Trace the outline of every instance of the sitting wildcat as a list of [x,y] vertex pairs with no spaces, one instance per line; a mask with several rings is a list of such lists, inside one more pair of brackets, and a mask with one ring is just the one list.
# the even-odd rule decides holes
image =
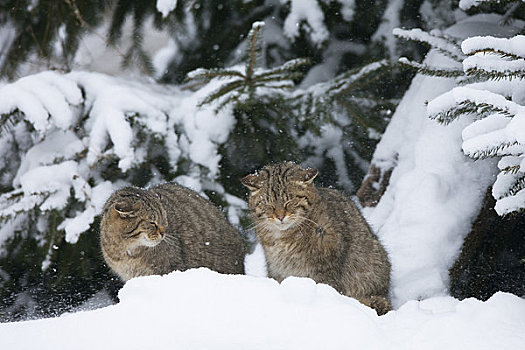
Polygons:
[[100,238],[103,255],[108,265],[122,280],[126,281],[137,276],[168,273],[172,271],[200,267],[207,267],[221,273],[244,274],[244,248],[242,239],[238,231],[227,222],[222,212],[208,201],[195,192],[191,190],[173,183],[166,183],[146,190],[134,187],[125,187],[114,192],[107,201],[103,210],[100,232]]
[[332,286],[341,293],[355,298],[372,307],[381,315],[392,309],[388,297],[390,274],[390,264],[385,251],[371,230],[355,204],[335,189],[318,188],[312,183],[318,172],[312,168],[304,169],[293,163],[288,162],[267,166],[255,174],[244,177],[241,181],[250,190],[249,207],[256,226],[256,235],[264,250],[267,262],[268,275],[280,282],[288,276],[309,277],[319,283],[325,283]]

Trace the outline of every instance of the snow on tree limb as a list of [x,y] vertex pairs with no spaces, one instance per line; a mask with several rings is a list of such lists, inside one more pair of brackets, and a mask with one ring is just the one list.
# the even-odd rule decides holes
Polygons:
[[58,127],[64,130],[70,127],[74,121],[72,107],[80,105],[83,102],[82,91],[74,81],[55,72],[43,72],[38,74],[22,78],[12,84],[6,85],[0,88],[0,114],[8,114],[18,110],[24,113],[26,120],[30,122],[41,135],[54,124]]
[[525,36],[519,35],[511,38],[497,38],[489,36],[479,36],[466,39],[461,45],[462,51],[468,56],[462,61],[464,73],[470,78],[478,81],[462,86],[456,87],[429,102],[427,108],[428,117],[447,124],[464,114],[472,115],[475,121],[463,129],[463,152],[470,157],[476,159],[491,157],[503,157],[498,165],[500,172],[493,186],[493,195],[497,202],[495,208],[499,215],[505,215],[518,210],[525,210],[525,58]]
[[503,113],[507,115],[514,115],[522,110],[523,107],[513,102],[498,94],[483,90],[479,90],[467,87],[457,87],[446,93],[443,94],[429,102],[427,108],[427,112],[430,118],[435,119],[444,123],[448,123],[462,114],[475,112],[481,116],[485,115],[486,113],[497,112]]
[[489,36],[478,36],[469,38],[463,41],[461,45],[462,52],[467,55],[471,55],[477,52],[489,50],[491,51],[519,57],[525,58],[525,35],[517,35],[511,38],[500,38]]
[[[10,123],[0,135],[0,141],[8,140],[23,153],[9,156],[12,147],[0,149],[0,156],[11,157],[12,166],[0,170],[1,174],[10,178],[12,188],[0,196],[0,221],[7,222],[27,213],[37,217],[46,217],[50,212],[59,213],[53,230],[63,230],[65,241],[75,243],[83,232],[89,229],[100,212],[106,199],[115,188],[131,183],[129,178],[139,167],[154,172],[152,160],[162,154],[171,173],[175,173],[181,161],[192,171],[195,178],[208,184],[202,188],[212,187],[218,172],[220,158],[218,146],[226,141],[233,124],[232,119],[218,116],[207,108],[199,109],[196,103],[199,93],[187,94],[171,88],[145,82],[141,83],[96,73],[72,72],[67,74],[44,72],[23,78],[0,88],[0,115]],[[113,163],[119,167],[110,170]],[[43,233],[48,227],[42,226]]]
[[166,18],[172,10],[173,11],[177,6],[177,0],[157,0],[156,3],[156,9],[161,13],[163,18]]
[[324,22],[324,15],[317,1],[318,0],[282,0],[282,2],[290,3],[290,12],[287,16],[284,23],[284,34],[293,41],[300,35],[300,29],[303,28],[309,35],[310,39],[316,46],[320,47],[328,38],[330,34]]
[[468,74],[483,79],[500,79],[504,78],[513,79],[519,79],[525,75],[525,36],[519,35],[509,39],[490,37],[474,37],[466,39],[462,44],[462,51],[469,56],[463,62],[464,71]]
[[432,48],[436,49],[447,56],[460,63],[465,58],[459,47],[456,44],[455,40],[450,37],[444,35],[439,31],[426,32],[418,28],[406,30],[399,28],[395,28],[392,33],[398,37],[425,43],[429,44]]

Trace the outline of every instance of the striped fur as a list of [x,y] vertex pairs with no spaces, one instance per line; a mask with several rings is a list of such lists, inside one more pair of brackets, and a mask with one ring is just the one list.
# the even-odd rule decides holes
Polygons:
[[240,235],[236,229],[227,222],[222,212],[208,201],[195,192],[191,190],[173,183],[166,183],[147,190],[134,187],[126,187],[117,191],[107,200],[103,212],[100,238],[102,253],[109,267],[125,281],[133,277],[145,275],[163,274],[176,270],[184,270],[197,267],[207,267],[222,273],[237,274],[244,274],[244,246]]
[[263,247],[266,257],[269,276],[279,281],[290,276],[309,277],[320,283],[329,284],[341,293],[358,299],[364,303],[375,308],[381,315],[391,309],[388,297],[390,277],[390,264],[386,253],[354,203],[339,192],[333,189],[318,188],[312,183],[318,171],[314,169],[304,169],[293,163],[287,162],[265,167],[253,175],[249,175],[242,179],[242,183],[250,189],[249,204],[257,237]]

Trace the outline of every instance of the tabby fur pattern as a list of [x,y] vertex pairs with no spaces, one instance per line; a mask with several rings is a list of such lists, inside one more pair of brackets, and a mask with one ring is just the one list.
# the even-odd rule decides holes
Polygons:
[[379,314],[384,314],[392,308],[388,298],[391,268],[386,252],[372,231],[355,204],[344,195],[335,189],[317,188],[313,182],[318,173],[316,169],[304,169],[293,163],[287,162],[267,166],[256,173],[243,178],[242,183],[250,190],[249,199],[249,206],[255,225],[256,235],[264,250],[269,277],[281,281],[289,276],[308,277],[319,283],[328,284],[344,295],[355,298],[376,309]]
[[102,252],[108,266],[124,281],[137,276],[160,274],[165,274],[175,270],[183,270],[199,267],[206,267],[222,273],[231,274],[244,274],[244,244],[239,233],[225,218],[222,212],[210,202],[192,190],[173,183],[165,183],[149,189],[143,189],[135,187],[125,187],[114,192],[106,202],[103,212],[100,229],[100,240]]

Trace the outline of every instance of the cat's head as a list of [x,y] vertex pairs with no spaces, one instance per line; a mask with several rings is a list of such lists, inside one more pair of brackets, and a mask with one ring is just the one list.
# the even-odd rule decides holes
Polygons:
[[110,225],[114,233],[116,234],[131,247],[143,246],[150,247],[154,247],[163,240],[166,234],[167,220],[165,211],[160,202],[160,198],[155,197],[155,195],[142,189],[129,187],[119,191],[114,194],[111,202],[106,210],[106,221],[105,225]]
[[293,163],[287,162],[268,166],[253,174],[248,175],[240,180],[250,191],[249,203],[252,214],[258,225],[262,224],[265,228],[282,231],[288,229],[297,224],[303,224],[307,225],[307,216],[318,194],[313,182],[318,173],[316,169],[310,168],[304,169]]

